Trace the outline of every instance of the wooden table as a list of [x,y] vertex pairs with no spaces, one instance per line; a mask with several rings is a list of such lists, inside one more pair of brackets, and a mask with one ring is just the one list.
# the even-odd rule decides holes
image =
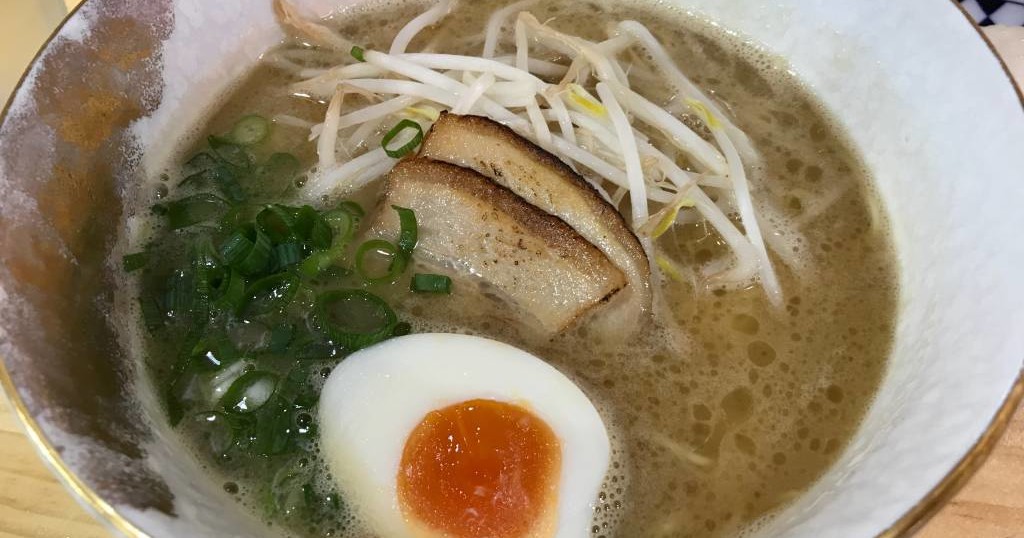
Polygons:
[[[5,401],[0,397],[0,511],[0,538],[108,538],[112,535],[90,517],[59,484],[35,453]],[[985,465],[956,497],[919,533],[918,538],[1024,538],[1024,411],[1019,409],[1008,431]]]

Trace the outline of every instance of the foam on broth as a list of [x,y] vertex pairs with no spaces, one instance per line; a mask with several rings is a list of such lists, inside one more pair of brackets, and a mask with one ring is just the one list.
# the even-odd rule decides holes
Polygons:
[[[415,331],[461,332],[500,339],[539,355],[570,376],[598,406],[613,438],[613,462],[594,518],[593,536],[720,536],[738,533],[799,495],[832,464],[854,433],[880,381],[891,344],[896,302],[896,266],[884,214],[855,152],[838,127],[781,61],[696,17],[642,2],[597,3],[557,0],[536,4],[530,11],[558,29],[597,39],[608,23],[632,18],[643,22],[663,42],[690,77],[727,106],[739,127],[749,134],[763,161],[751,176],[755,199],[768,200],[777,214],[763,215],[801,233],[797,236],[777,238],[788,254],[773,257],[787,298],[784,312],[770,308],[759,289],[709,291],[697,283],[665,282],[660,289],[662,319],[628,341],[610,345],[608,335],[591,335],[584,327],[550,341],[532,339],[507,320],[513,313],[497,314],[491,296],[472,281],[459,280],[451,297],[441,298],[404,294],[386,298]],[[260,65],[196,133],[223,132],[240,116],[253,112],[269,117],[284,113],[320,122],[325,105],[288,96],[286,73]],[[487,16],[505,1],[464,1],[443,23],[419,36],[410,49],[432,42],[437,51],[473,54],[479,52]],[[334,22],[347,37],[370,48],[384,48],[401,25],[423,9],[422,3],[376,3],[337,15]],[[691,268],[714,263],[727,253],[718,236],[700,224],[679,226],[663,240],[674,259]],[[314,150],[305,130],[278,125],[266,147],[293,153],[312,163]],[[298,535],[359,535],[359,521],[342,509],[336,518],[305,528],[288,529]],[[259,503],[251,494],[265,469],[231,469],[228,492],[252,507]],[[672,95],[653,81],[643,89],[655,102],[670,103]],[[376,183],[360,196],[365,201],[375,200]],[[153,346],[151,361],[159,362],[160,349]]]

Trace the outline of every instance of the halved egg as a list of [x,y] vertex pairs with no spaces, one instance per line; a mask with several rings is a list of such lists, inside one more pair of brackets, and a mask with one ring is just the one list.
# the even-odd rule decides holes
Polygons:
[[609,464],[610,447],[606,428],[592,403],[574,383],[542,360],[517,348],[485,338],[448,334],[418,334],[393,339],[351,355],[332,371],[320,396],[321,451],[349,503],[375,533],[389,537],[517,538],[524,537],[583,537],[589,534],[594,504]]

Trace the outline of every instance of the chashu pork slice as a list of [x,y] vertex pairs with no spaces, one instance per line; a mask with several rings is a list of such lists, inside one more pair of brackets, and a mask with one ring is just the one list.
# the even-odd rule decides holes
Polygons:
[[602,251],[627,277],[628,285],[613,301],[624,308],[614,308],[615,316],[606,317],[604,330],[613,331],[638,322],[642,313],[651,309],[650,266],[642,245],[615,207],[608,202],[584,179],[559,159],[508,128],[485,117],[443,113],[429,132],[422,145],[420,156],[472,169],[510,190],[534,206],[564,221],[586,240]]
[[[540,210],[513,193],[469,169],[423,158],[400,161],[387,176],[381,208],[389,208],[394,205],[412,209],[417,216],[419,234],[416,252],[439,262],[456,267],[481,278],[499,290],[520,309],[532,315],[546,332],[555,333],[566,328],[592,308],[606,300],[626,285],[625,276],[605,255],[559,219]],[[371,234],[384,237],[397,235],[399,224],[395,212],[381,209],[371,229]]]

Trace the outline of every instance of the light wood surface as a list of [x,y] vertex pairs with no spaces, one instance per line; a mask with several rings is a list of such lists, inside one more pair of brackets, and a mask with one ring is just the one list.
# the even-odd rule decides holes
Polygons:
[[[0,538],[105,538],[113,536],[90,517],[60,485],[36,454],[4,399],[0,396]],[[1024,538],[1024,413],[1019,409],[1006,434],[985,465],[949,505],[930,521],[919,534],[917,538]]]

